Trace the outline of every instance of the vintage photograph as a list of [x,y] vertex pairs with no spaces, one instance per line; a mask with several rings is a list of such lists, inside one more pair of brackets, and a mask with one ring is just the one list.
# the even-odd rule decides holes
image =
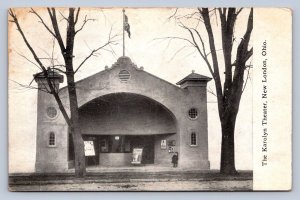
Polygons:
[[34,8],[12,8],[8,10],[8,43],[9,65],[8,91],[9,99],[9,191],[253,191],[253,66],[253,19],[255,9],[249,8],[115,8],[58,7],[54,8],[32,7]]

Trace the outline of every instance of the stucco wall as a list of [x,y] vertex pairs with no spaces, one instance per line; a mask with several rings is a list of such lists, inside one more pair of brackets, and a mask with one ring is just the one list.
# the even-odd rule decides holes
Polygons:
[[[208,144],[207,121],[207,115],[206,92],[206,85],[196,87],[189,87],[185,90],[194,95],[188,95],[191,97],[185,101],[185,105],[181,109],[183,114],[179,116],[178,121],[178,126],[180,130],[181,135],[181,139],[180,152],[181,156],[179,155],[180,160],[179,162],[182,168],[190,168],[205,169],[209,169],[208,152]],[[192,120],[189,118],[187,113],[190,108],[196,108],[198,111],[198,116],[196,119]],[[195,132],[197,136],[197,146],[191,146],[190,141],[190,133]]]
[[[179,144],[178,146],[179,139],[178,135],[174,134],[170,134],[172,135],[159,135],[155,136],[155,142],[154,146],[155,150],[155,158],[154,163],[163,166],[172,166],[171,159],[173,155],[173,153],[169,153],[168,148],[168,141],[173,140],[175,140],[176,146],[175,144],[174,151],[174,152],[178,152],[179,150]],[[165,140],[167,141],[167,145],[166,149],[162,149],[161,146],[161,140]]]
[[[68,154],[67,132],[68,128],[59,110],[56,117],[52,118],[47,116],[47,107],[54,107],[58,110],[58,106],[53,96],[47,93],[39,91],[38,94],[37,122],[36,151],[36,162],[35,166],[36,172],[60,172],[68,170],[68,160],[67,156]],[[50,132],[55,133],[55,146],[49,146],[49,136]]]
[[115,166],[113,167],[120,166],[131,166],[131,160],[132,154],[130,153],[100,153],[99,158],[101,165],[101,166],[108,167]]

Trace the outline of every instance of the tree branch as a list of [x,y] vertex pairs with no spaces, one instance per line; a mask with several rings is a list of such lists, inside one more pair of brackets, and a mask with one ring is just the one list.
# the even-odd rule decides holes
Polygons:
[[[232,57],[233,37],[233,32],[235,24],[236,18],[236,9],[234,8],[226,8],[222,9],[218,9],[221,23],[222,47],[225,66],[225,78],[223,92],[223,103],[226,110],[227,108],[229,97],[230,93],[231,95],[232,85],[232,65],[231,61]],[[227,16],[226,18],[226,14],[227,12]]]
[[217,97],[217,95],[213,92],[211,88],[209,87],[207,90],[207,92],[213,95],[213,96]]
[[191,29],[195,31],[198,36],[199,39],[201,43],[204,56],[206,57],[207,56],[204,43],[202,38],[200,34],[196,29]]
[[25,59],[29,62],[36,66],[39,70],[42,70],[39,65],[38,65],[25,56],[21,54],[15,50],[14,50],[17,54]]
[[166,37],[158,38],[154,38],[154,40],[161,40],[168,39],[173,40],[174,39],[183,40],[189,43],[194,46],[195,46],[195,44],[189,40],[185,38],[179,37],[173,36],[175,37],[172,36],[170,37]]
[[74,24],[75,24],[75,26],[78,21],[80,10],[80,6],[77,10],[75,19]]
[[56,67],[57,66],[64,66],[62,65],[53,65],[52,64],[51,69],[54,69],[64,74],[66,74],[66,71],[64,71]]
[[245,89],[249,78],[249,73],[250,69],[249,67],[247,71],[246,80],[244,86],[242,90],[242,94],[243,93]]
[[95,53],[101,49],[109,45],[111,42],[109,42],[105,43],[105,44],[101,46],[96,49],[92,50],[90,54],[81,62],[77,68],[74,73],[76,73],[83,65],[90,57],[94,55],[94,53]]
[[[81,26],[76,32],[75,30],[75,34],[76,34],[82,30],[88,21],[95,21],[95,19],[87,19],[87,15],[85,15],[85,18],[82,25]],[[75,19],[75,21],[76,21],[76,20]]]
[[252,56],[253,52],[253,48],[252,47],[249,51],[248,48],[251,34],[253,27],[253,8],[251,8],[250,15],[249,13],[247,28],[243,38],[240,43],[237,49],[236,60],[236,65],[233,78],[233,85],[232,94],[236,94],[235,95],[231,95],[231,99],[233,107],[230,109],[232,109],[236,112],[238,112],[239,103],[240,101],[243,89],[244,76],[244,72],[246,68],[246,63],[248,59]]
[[243,9],[244,8],[240,8],[237,12],[236,15],[237,17],[239,14]]
[[30,51],[36,61],[44,72],[44,69],[46,72],[46,68],[43,65],[33,49],[29,43],[20,26],[18,20],[16,16],[13,12],[11,8],[9,11],[10,16],[13,18],[13,22],[16,24],[17,28],[17,29],[21,35],[26,45]]
[[47,8],[52,24],[55,34],[55,38],[56,38],[60,47],[62,55],[65,56],[65,48],[62,37],[59,30],[56,16],[56,12],[54,8]]
[[43,88],[35,87],[31,86],[31,82],[29,85],[22,84],[16,81],[10,79],[10,81],[14,83],[23,88],[32,89],[40,90],[40,91],[50,94],[50,91],[42,89]]
[[18,19],[16,15],[11,8],[10,10],[9,8],[9,15],[13,18],[12,22],[17,26],[17,29],[21,35],[27,47],[33,56],[35,60],[39,65],[41,68],[43,73],[46,78],[47,83],[49,87],[51,94],[53,94],[54,98],[55,98],[62,113],[68,125],[71,125],[71,122],[69,117],[65,109],[62,104],[60,97],[59,97],[57,92],[55,89],[55,87],[51,81],[48,75],[48,71],[38,57],[28,41],[25,35],[20,26]]
[[82,67],[85,62],[97,52],[101,49],[102,49],[107,46],[110,46],[110,44],[115,44],[116,41],[114,39],[119,35],[115,35],[111,36],[112,30],[112,26],[109,33],[109,36],[107,42],[101,46],[97,48],[92,50],[90,54],[82,61],[74,72],[75,73],[77,73],[80,68]]
[[169,62],[173,60],[178,53],[179,53],[186,48],[191,47],[186,45],[182,47],[176,51],[170,59]]
[[203,9],[198,8],[199,13],[201,14],[204,21],[204,25],[205,25],[209,40],[209,44],[210,46],[213,64],[214,73],[212,74],[215,81],[215,82],[216,89],[218,102],[219,116],[221,120],[223,117],[223,113],[224,109],[223,107],[222,86],[220,78],[219,69],[218,60],[216,52],[215,44],[214,40],[214,36],[211,25],[208,8],[201,8]]
[[[209,69],[211,74],[212,74],[213,77],[214,75],[214,73],[212,67],[204,53],[205,52],[201,52],[201,51],[198,44],[195,39],[193,32],[187,27],[182,24],[181,27],[182,27],[187,30],[190,34],[191,37],[194,44],[194,45],[198,51],[199,53],[206,63]],[[199,35],[201,38],[200,34]]]
[[177,12],[178,12],[178,8],[176,8],[174,13],[170,16],[168,17],[168,21],[169,20],[176,16]]
[[30,13],[32,13],[37,16],[40,21],[51,35],[53,35],[56,39],[56,36],[53,31],[49,28],[40,15],[32,8],[31,9]]
[[[59,12],[63,19],[67,21],[68,22],[69,22],[68,18],[66,18],[59,10]],[[61,19],[60,21],[62,21]]]

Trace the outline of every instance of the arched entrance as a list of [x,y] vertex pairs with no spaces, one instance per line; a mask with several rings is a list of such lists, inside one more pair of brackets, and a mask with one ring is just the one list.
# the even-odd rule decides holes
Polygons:
[[[169,164],[170,160],[168,150],[161,147],[162,140],[170,139],[172,141],[176,141],[177,137],[176,132],[176,120],[173,114],[166,107],[154,100],[142,95],[131,93],[114,93],[98,97],[81,106],[79,110],[81,129],[85,143],[91,146],[91,151],[86,154],[87,165],[114,166],[131,166],[133,148],[143,148],[142,160],[142,164],[156,164],[160,165]],[[69,137],[69,161],[74,160],[72,140]]]

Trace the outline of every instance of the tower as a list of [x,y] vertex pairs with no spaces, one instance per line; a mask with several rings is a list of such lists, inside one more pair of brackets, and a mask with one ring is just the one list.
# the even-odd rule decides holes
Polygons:
[[181,132],[180,140],[181,146],[179,157],[179,165],[183,168],[210,169],[210,166],[208,158],[208,135],[207,108],[207,82],[211,80],[211,78],[195,73],[193,69],[192,73],[187,76],[181,80],[177,83],[184,91],[186,95],[186,99],[183,108],[184,117],[179,120]]
[[[63,128],[57,121],[62,117],[61,115],[55,99],[50,92],[49,86],[46,78],[43,71],[34,75],[34,80],[38,83],[37,116],[37,124],[36,147],[36,157],[35,172],[48,172],[55,171],[55,169],[61,169],[64,164],[67,168],[66,158],[67,154],[62,151],[61,147],[64,142],[64,137],[59,130]],[[57,72],[49,68],[47,70],[49,80],[53,83],[55,90],[59,91],[59,84],[63,82],[63,76]]]

